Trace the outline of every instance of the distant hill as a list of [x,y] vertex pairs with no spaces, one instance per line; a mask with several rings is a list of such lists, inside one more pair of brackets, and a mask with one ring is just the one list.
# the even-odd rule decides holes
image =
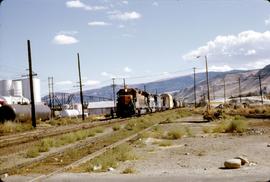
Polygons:
[[[262,89],[263,93],[268,93],[270,84],[270,64],[262,69],[243,71],[236,71],[224,72],[217,75],[209,79],[210,91],[210,96],[211,100],[222,98],[224,98],[224,78],[225,80],[225,94],[226,98],[233,97],[238,97],[240,93],[243,95],[260,95],[259,74],[261,77]],[[185,99],[186,102],[194,102],[194,88],[192,84],[191,86],[184,88],[179,91],[174,93],[174,96],[181,100]],[[197,82],[196,89],[197,101],[205,96],[206,96],[207,90],[206,84],[206,80],[201,80],[203,81]],[[239,87],[239,77],[240,79],[240,90]]]
[[[209,76],[210,90],[211,99],[222,98],[224,95],[224,84],[223,80],[225,77],[226,89],[226,97],[237,96],[239,93],[239,89],[238,78],[240,77],[241,90],[242,94],[253,93],[259,93],[259,89],[258,75],[262,75],[262,86],[265,92],[269,84],[270,78],[270,64],[262,69],[245,71],[241,70],[236,70],[225,72],[209,72]],[[181,76],[164,80],[160,80],[147,83],[128,85],[128,87],[132,87],[142,89],[146,86],[146,90],[151,93],[156,93],[156,89],[159,94],[161,93],[168,92],[172,93],[177,98],[181,100],[185,99],[186,101],[190,102],[194,102],[193,81],[193,74],[189,75]],[[88,90],[84,90],[84,95],[91,96],[97,98],[104,98],[113,99],[112,86],[110,85],[101,88]],[[205,73],[196,73],[196,92],[198,101],[207,91],[206,82],[206,78]],[[61,101],[63,93],[56,93]],[[74,93],[76,100],[79,100],[79,93]],[[116,85],[116,93],[122,86],[120,85]],[[48,98],[46,95],[43,99],[44,100]]]

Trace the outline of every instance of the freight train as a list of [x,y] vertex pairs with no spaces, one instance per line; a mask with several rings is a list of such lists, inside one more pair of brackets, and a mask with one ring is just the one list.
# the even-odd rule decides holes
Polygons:
[[138,116],[142,114],[171,109],[177,107],[181,106],[180,105],[179,101],[173,99],[172,95],[166,93],[159,95],[155,94],[151,94],[145,91],[140,90],[135,88],[123,88],[125,89],[120,89],[117,93],[117,100],[116,111],[117,117],[128,117],[136,115],[138,115]]

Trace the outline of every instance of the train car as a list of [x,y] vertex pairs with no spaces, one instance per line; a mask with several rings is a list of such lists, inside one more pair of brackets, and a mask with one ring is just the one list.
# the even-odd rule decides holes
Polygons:
[[[14,121],[25,122],[31,120],[31,105],[11,104],[9,105],[5,104],[0,107],[0,122],[10,121]],[[35,105],[36,115],[36,119],[39,120],[46,120],[50,119],[51,113],[51,112],[50,108],[46,105],[41,104],[37,104]]]
[[147,92],[132,88],[127,88],[123,89],[120,89],[117,93],[117,109],[116,113],[118,117],[128,117],[130,116],[143,114],[151,111],[150,102],[150,100],[152,100],[150,96]]
[[162,110],[166,110],[171,109],[174,107],[173,98],[171,94],[165,93],[163,94],[161,94],[162,103],[161,108]]

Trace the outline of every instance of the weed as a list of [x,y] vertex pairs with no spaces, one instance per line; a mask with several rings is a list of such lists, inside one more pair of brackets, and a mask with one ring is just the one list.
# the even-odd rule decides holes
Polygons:
[[204,127],[203,128],[203,132],[206,133],[211,133],[212,131],[212,127],[206,126]]
[[136,172],[136,170],[134,168],[128,167],[126,168],[122,171],[122,174],[132,174]]
[[36,148],[33,148],[27,151],[26,153],[26,157],[29,158],[34,158],[38,156],[39,156],[39,149],[35,147]]
[[156,144],[162,147],[172,146],[170,145],[172,145],[172,141],[166,140],[162,140],[164,141],[158,141],[153,143]]
[[180,139],[183,135],[184,137],[185,132],[181,129],[174,129],[170,130],[167,134],[168,135],[164,137],[167,139],[169,139],[173,140]]
[[27,123],[21,123],[9,121],[6,122],[2,124],[0,124],[0,134],[15,133],[25,131],[33,129],[32,128],[31,124]]
[[247,123],[245,121],[241,120],[234,120],[232,121],[231,121],[228,127],[227,129],[226,127],[226,132],[233,132],[242,133],[246,131],[247,127]]
[[194,136],[193,132],[189,127],[185,127],[185,131],[187,135],[187,136],[191,137]]
[[[88,169],[89,172],[92,171],[102,172],[107,171],[110,167],[115,168],[117,167],[119,162],[123,162],[128,160],[132,160],[136,159],[136,156],[133,154],[132,149],[128,144],[123,144],[119,146],[114,148],[113,149],[106,152],[102,155],[90,161],[90,163]],[[100,166],[101,167],[97,169],[96,166]]]
[[117,131],[121,129],[121,126],[119,125],[115,125],[112,127],[113,131]]
[[97,133],[103,133],[104,132],[104,128],[102,127],[98,127],[93,130]]

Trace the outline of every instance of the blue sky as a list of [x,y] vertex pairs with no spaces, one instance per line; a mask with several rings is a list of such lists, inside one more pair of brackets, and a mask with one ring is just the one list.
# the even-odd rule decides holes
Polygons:
[[192,67],[197,67],[199,71],[204,71],[204,62],[202,58],[195,59],[196,56],[208,55],[210,71],[225,71],[233,69],[251,69],[260,68],[270,63],[270,3],[264,0],[4,0],[0,7],[0,79],[16,79],[27,73],[27,52],[26,42],[30,38],[32,46],[33,69],[42,81],[41,88],[43,96],[47,93],[47,77],[54,76],[56,91],[78,91],[74,86],[78,80],[77,61],[76,53],[80,52],[82,77],[84,81],[85,89],[89,89],[111,84],[111,77],[117,77],[116,82],[120,84],[125,76],[128,84],[144,82],[187,74],[192,72]]

